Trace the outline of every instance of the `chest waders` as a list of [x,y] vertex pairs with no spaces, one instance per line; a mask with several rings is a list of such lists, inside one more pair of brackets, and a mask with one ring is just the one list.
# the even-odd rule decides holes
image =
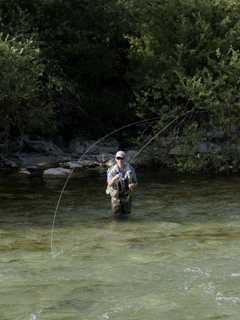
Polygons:
[[132,183],[132,176],[131,171],[127,172],[125,179],[121,177],[118,182],[114,184],[113,191],[114,192],[110,192],[111,198],[111,202],[112,212],[115,218],[123,218],[128,216],[131,212],[131,197],[129,188],[129,184]]

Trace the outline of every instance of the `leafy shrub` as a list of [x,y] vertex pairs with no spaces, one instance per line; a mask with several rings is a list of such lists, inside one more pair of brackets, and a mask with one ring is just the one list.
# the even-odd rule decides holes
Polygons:
[[[131,105],[141,117],[157,115],[161,117],[157,129],[172,120],[191,110],[194,118],[181,122],[181,130],[176,131],[186,138],[186,143],[190,144],[189,137],[194,142],[197,134],[188,133],[188,128],[194,120],[196,125],[194,130],[204,135],[215,128],[221,128],[226,136],[230,137],[233,127],[239,126],[240,114],[240,99],[239,95],[240,81],[240,25],[238,17],[240,12],[240,2],[225,0],[204,1],[200,0],[177,0],[160,2],[156,0],[146,5],[141,2],[136,3],[136,12],[139,18],[140,34],[135,37],[130,37],[132,52],[133,81],[135,85],[135,102]],[[203,118],[199,116],[201,112],[205,114]],[[211,155],[213,162],[215,156]]]
[[0,85],[0,138],[2,143],[7,143],[10,136],[18,135],[35,130],[44,131],[48,129],[51,122],[52,110],[51,104],[43,100],[43,95],[40,79],[44,70],[44,66],[41,62],[39,55],[39,50],[33,39],[19,40],[15,38],[1,35],[0,40],[0,68],[1,72]]

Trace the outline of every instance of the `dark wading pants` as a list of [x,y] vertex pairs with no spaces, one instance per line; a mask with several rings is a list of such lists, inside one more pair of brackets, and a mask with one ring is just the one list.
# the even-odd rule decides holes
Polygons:
[[123,195],[125,196],[113,197],[111,199],[112,212],[115,218],[123,218],[128,216],[131,212],[131,196],[129,195]]

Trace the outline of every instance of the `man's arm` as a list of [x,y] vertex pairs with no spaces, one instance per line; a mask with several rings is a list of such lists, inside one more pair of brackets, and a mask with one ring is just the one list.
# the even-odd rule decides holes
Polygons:
[[113,184],[118,180],[119,180],[119,174],[117,174],[113,177],[109,177],[107,183],[108,181],[108,187],[112,187]]
[[138,183],[137,184],[137,179],[135,171],[132,167],[131,169],[132,179],[131,184],[130,182],[128,186],[130,191],[131,191],[137,187]]
[[113,184],[118,180],[119,180],[119,175],[114,168],[110,168],[107,173],[107,183],[108,187],[112,187]]
[[130,191],[133,191],[137,186],[137,182],[135,183],[130,183],[129,186],[128,186]]

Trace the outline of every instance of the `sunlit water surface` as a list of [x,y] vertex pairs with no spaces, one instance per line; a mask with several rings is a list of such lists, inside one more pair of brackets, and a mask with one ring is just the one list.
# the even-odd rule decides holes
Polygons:
[[65,193],[57,216],[52,253],[50,249],[51,224],[57,199],[63,183],[61,179],[43,180],[1,176],[0,197],[0,320],[7,320],[137,320],[240,319],[240,178],[197,178],[165,177],[160,174],[139,172],[139,187],[135,195],[132,217],[126,221],[114,221],[111,216],[108,199],[104,192],[105,183],[103,174],[90,173],[71,180]]

